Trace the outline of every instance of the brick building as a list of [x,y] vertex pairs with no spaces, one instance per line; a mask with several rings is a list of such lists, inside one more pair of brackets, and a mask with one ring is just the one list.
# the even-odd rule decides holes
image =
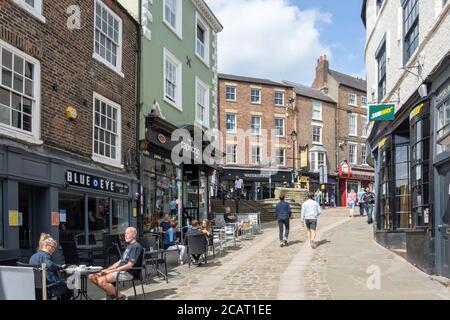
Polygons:
[[325,191],[327,203],[335,202],[337,189],[337,164],[336,141],[337,126],[336,125],[337,103],[331,98],[317,89],[286,81],[286,84],[293,86],[297,97],[296,104],[298,112],[298,131],[299,137],[298,142],[299,148],[298,165],[297,165],[299,172],[297,182],[298,187],[314,192],[320,187],[320,179],[319,174],[322,165],[326,165],[327,169],[327,182],[325,185]]
[[136,65],[138,24],[117,2],[112,0],[78,1],[76,7],[70,0],[44,1],[2,0],[0,4],[0,60],[2,69],[0,83],[0,250],[2,255],[12,254],[26,256],[34,250],[41,232],[48,232],[58,239],[63,225],[67,235],[74,235],[79,243],[92,243],[94,239],[101,240],[103,234],[118,234],[133,221],[134,196],[138,190],[135,168],[136,142]]
[[292,183],[294,170],[294,157],[297,153],[297,143],[293,142],[292,137],[293,132],[297,134],[295,107],[295,96],[292,86],[267,80],[231,75],[219,74],[219,126],[223,141],[223,149],[226,153],[223,170],[220,176],[227,190],[233,190],[236,176],[240,176],[245,182],[245,194],[248,199],[260,199],[273,197],[275,187]]
[[358,191],[362,188],[368,186],[372,187],[374,180],[374,170],[366,162],[368,130],[368,124],[367,85],[365,80],[361,79],[345,74],[330,69],[329,62],[326,56],[322,56],[318,61],[315,79],[312,87],[318,89],[330,97],[337,102],[336,125],[336,149],[338,170],[339,174],[338,197],[338,204],[346,207],[346,196],[351,189]]

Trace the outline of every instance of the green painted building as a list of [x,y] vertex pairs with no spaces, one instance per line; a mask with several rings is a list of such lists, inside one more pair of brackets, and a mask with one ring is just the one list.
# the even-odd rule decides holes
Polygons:
[[172,132],[179,127],[200,127],[205,131],[211,129],[218,129],[217,33],[222,30],[222,26],[211,10],[203,0],[119,0],[141,23],[141,67],[140,88],[141,92],[140,123],[140,140],[143,153],[142,168],[142,183],[144,191],[143,226],[150,226],[153,219],[165,213],[179,216],[184,221],[188,218],[206,218],[209,211],[209,196],[214,180],[213,170],[205,165],[175,165],[171,158],[171,151],[175,144],[170,141]]

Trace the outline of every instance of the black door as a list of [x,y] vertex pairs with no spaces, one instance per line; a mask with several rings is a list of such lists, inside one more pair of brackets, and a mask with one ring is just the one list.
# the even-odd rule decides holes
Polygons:
[[32,252],[34,235],[32,216],[33,198],[33,193],[31,189],[27,187],[23,186],[19,186],[19,212],[22,217],[22,223],[19,229],[19,237],[20,249],[25,253],[28,251]]
[[450,171],[448,171],[444,179],[444,190],[445,190],[442,194],[442,204],[441,208],[440,213],[437,214],[438,218],[438,227],[439,237],[441,240],[440,248],[441,247],[440,253],[441,257],[440,261],[442,261],[441,265],[442,275],[450,278]]

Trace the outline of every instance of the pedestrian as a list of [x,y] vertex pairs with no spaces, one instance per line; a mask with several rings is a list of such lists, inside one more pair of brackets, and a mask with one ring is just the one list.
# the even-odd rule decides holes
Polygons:
[[360,191],[359,193],[358,191],[358,203],[360,211],[360,216],[363,217],[364,215],[365,208],[364,199],[365,189],[361,188]]
[[371,191],[369,187],[367,187],[365,191],[364,198],[365,208],[368,218],[368,224],[372,224],[373,222],[373,212],[375,205],[375,199],[376,197],[374,193],[372,192]]
[[322,194],[320,190],[321,189],[317,189],[317,191],[315,193],[314,197],[316,202],[320,205],[321,203],[321,198]]
[[[289,242],[288,242],[290,222],[289,219],[290,219],[292,214],[292,210],[291,207],[289,203],[285,201],[285,196],[283,195],[281,196],[280,197],[280,202],[277,204],[276,209],[276,213],[278,221],[279,227],[279,235],[280,245],[281,247],[288,246],[289,246]],[[283,237],[283,228],[285,228],[285,234],[283,239]]]
[[236,199],[240,199],[244,185],[244,181],[238,176],[236,176],[235,185],[235,195]]
[[354,213],[357,201],[357,195],[353,189],[352,189],[348,195],[347,198],[347,206],[350,210],[350,214],[349,216],[350,218],[354,218]]
[[320,206],[318,202],[313,200],[314,196],[313,194],[308,194],[308,200],[302,204],[301,218],[302,222],[306,227],[307,229],[308,242],[309,246],[314,249],[316,248],[315,237],[316,239],[317,221],[319,216],[321,212]]
[[178,203],[177,199],[174,198],[170,203],[170,212],[171,218],[173,218],[177,216],[178,204]]

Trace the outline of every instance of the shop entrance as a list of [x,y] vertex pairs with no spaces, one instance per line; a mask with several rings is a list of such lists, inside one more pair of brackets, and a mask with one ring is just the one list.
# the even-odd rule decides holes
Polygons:
[[33,212],[32,208],[33,206],[33,202],[34,194],[31,188],[24,186],[19,186],[19,221],[21,215],[21,224],[19,228],[19,245],[21,250],[31,252],[32,248],[32,240],[34,237]]
[[438,229],[440,241],[440,251],[441,261],[440,265],[442,275],[450,278],[450,171],[447,171],[447,175],[443,178],[446,191],[442,193],[442,209],[439,217],[439,212],[438,215]]

